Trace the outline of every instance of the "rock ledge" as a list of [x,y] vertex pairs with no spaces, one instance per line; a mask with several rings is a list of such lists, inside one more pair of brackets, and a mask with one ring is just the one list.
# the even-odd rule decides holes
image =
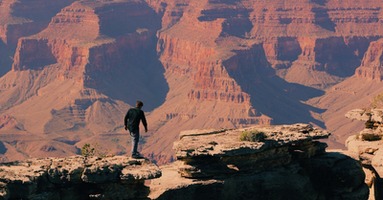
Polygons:
[[0,166],[0,195],[5,199],[87,199],[91,197],[95,198],[116,199],[145,199],[149,193],[149,189],[144,185],[144,181],[150,179],[161,177],[161,172],[157,166],[145,159],[132,159],[122,156],[107,157],[105,158],[75,156],[64,158],[54,158],[32,159],[20,162],[5,163]]

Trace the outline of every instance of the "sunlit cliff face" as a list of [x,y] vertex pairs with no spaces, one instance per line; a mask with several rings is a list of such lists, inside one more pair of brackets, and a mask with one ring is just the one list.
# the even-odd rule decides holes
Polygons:
[[[383,32],[381,3],[374,1],[309,1],[289,2],[281,0],[271,2],[238,0],[205,0],[199,1],[177,0],[160,0],[66,1],[56,5],[43,0],[39,3],[9,0],[1,2],[0,9],[6,11],[0,18],[0,64],[4,74],[0,80],[0,114],[12,119],[16,125],[0,131],[13,137],[3,141],[8,151],[21,152],[18,157],[48,155],[62,156],[76,153],[75,147],[80,148],[85,143],[93,142],[111,147],[111,152],[118,154],[127,154],[129,139],[122,127],[122,119],[127,109],[138,99],[144,101],[144,109],[148,116],[150,131],[143,135],[142,152],[161,162],[172,160],[172,143],[181,130],[201,128],[231,128],[261,125],[303,122],[315,124],[334,132],[334,145],[342,146],[344,138],[353,128],[342,121],[344,110],[354,106],[358,107],[380,91],[380,40]],[[43,147],[31,150],[31,141],[19,136],[16,143],[13,138],[16,133],[28,134],[54,146],[56,150],[47,152]],[[32,31],[28,28],[32,23],[36,29]],[[43,10],[49,10],[46,15],[41,14]],[[6,153],[6,159],[12,154]]]

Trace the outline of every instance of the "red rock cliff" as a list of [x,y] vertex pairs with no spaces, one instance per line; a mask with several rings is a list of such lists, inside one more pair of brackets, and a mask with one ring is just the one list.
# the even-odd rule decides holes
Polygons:
[[[18,39],[12,71],[0,79],[0,111],[18,122],[23,122],[24,131],[32,134],[50,133],[48,141],[53,140],[70,145],[80,146],[89,141],[103,141],[103,144],[115,147],[114,152],[126,154],[126,132],[122,129],[121,120],[129,104],[133,105],[136,99],[143,99],[152,130],[142,136],[145,142],[143,153],[149,154],[160,162],[172,161],[171,144],[181,130],[200,128],[231,128],[259,124],[304,122],[317,124],[324,127],[331,115],[322,114],[327,108],[306,101],[323,94],[331,86],[342,83],[356,72],[355,83],[363,76],[379,77],[380,69],[373,58],[379,51],[374,42],[382,38],[382,4],[376,1],[328,0],[298,1],[292,2],[277,0],[272,2],[259,0],[201,0],[197,1],[181,0],[123,0],[101,1],[77,1],[59,11],[50,21],[46,28],[34,35]],[[22,5],[37,6],[25,1],[2,1],[1,8],[8,13],[27,13],[25,19],[38,20],[39,13],[28,9]],[[1,28],[2,41],[10,40],[5,33],[9,29]],[[108,134],[117,134],[118,140],[108,141]],[[14,16],[5,19],[20,19]],[[342,97],[334,97],[331,102]]]
[[372,43],[368,49],[367,52],[364,57],[360,67],[355,71],[355,75],[356,77],[365,78],[372,80],[382,81],[383,79],[383,73],[382,75],[383,69],[383,40],[381,39],[377,41]]
[[[156,13],[143,1],[115,1],[109,2],[94,1],[90,2],[76,2],[69,6],[62,9],[56,16],[52,18],[47,28],[37,34],[19,39],[17,46],[12,70],[1,79],[1,112],[6,112],[17,121],[22,121],[25,129],[21,130],[38,138],[41,133],[49,132],[56,135],[52,138],[46,139],[37,146],[34,141],[23,141],[13,147],[16,151],[27,152],[32,156],[50,155],[55,156],[70,155],[76,153],[74,148],[68,146],[77,145],[81,147],[85,138],[91,143],[108,144],[112,147],[111,151],[120,154],[126,152],[126,144],[127,134],[116,135],[117,139],[108,142],[104,140],[103,134],[109,134],[111,130],[121,127],[121,121],[127,109],[137,98],[153,99],[145,101],[146,107],[151,109],[160,103],[159,99],[164,98],[165,79],[157,77],[163,69],[156,59],[155,47],[156,43],[155,36],[156,30],[160,28],[160,22]],[[164,87],[162,90],[153,91],[153,87]],[[47,151],[45,144],[50,145],[52,150]],[[7,154],[4,159],[13,159]],[[143,81],[142,74],[147,78]]]

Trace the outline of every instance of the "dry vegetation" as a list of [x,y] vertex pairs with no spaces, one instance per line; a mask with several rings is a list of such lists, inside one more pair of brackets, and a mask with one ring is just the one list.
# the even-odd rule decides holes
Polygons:
[[246,141],[257,142],[264,141],[266,138],[266,134],[263,132],[256,130],[251,130],[247,131],[243,131],[240,136],[240,140],[242,141]]

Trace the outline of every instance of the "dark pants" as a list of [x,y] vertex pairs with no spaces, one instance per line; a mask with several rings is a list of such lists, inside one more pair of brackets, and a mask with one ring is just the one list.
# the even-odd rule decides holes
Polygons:
[[132,140],[132,155],[135,154],[139,153],[138,152],[137,150],[139,141],[139,132],[133,133],[135,132],[130,132],[130,133]]

